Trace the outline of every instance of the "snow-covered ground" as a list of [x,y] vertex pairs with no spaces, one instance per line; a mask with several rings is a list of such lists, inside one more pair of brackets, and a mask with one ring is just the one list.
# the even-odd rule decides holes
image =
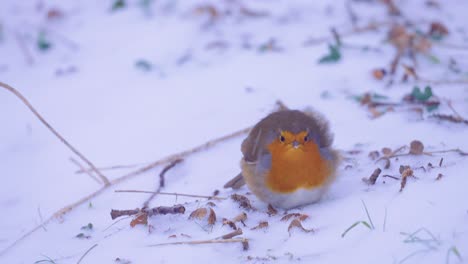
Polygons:
[[[69,158],[79,159],[46,129],[16,97],[0,89],[0,161],[1,173],[0,196],[0,263],[76,263],[94,244],[81,263],[219,263],[310,262],[321,263],[459,263],[468,258],[468,158],[453,152],[392,158],[390,169],[368,157],[369,152],[387,147],[395,149],[416,139],[424,143],[426,151],[453,149],[468,151],[468,128],[466,124],[449,122],[430,117],[432,113],[451,114],[448,99],[461,116],[468,117],[468,82],[431,84],[432,91],[443,103],[433,112],[423,111],[423,117],[404,107],[375,118],[351,96],[370,92],[388,96],[390,101],[398,102],[417,85],[423,88],[426,84],[414,82],[400,83],[404,67],[398,66],[394,85],[387,87],[387,81],[377,81],[370,72],[377,68],[389,68],[396,49],[386,41],[389,25],[341,39],[347,45],[377,47],[378,51],[342,47],[340,61],[319,65],[318,60],[328,53],[327,43],[333,43],[330,27],[342,33],[353,29],[347,5],[358,15],[357,27],[366,26],[369,22],[402,21],[401,17],[390,17],[386,7],[379,1],[264,1],[175,1],[125,1],[126,7],[111,10],[116,1],[5,0],[0,2],[0,80],[17,88],[62,135],[98,166],[145,164],[252,125],[275,108],[277,99],[294,109],[315,108],[329,118],[335,137],[334,146],[345,155],[336,182],[328,194],[319,203],[288,211],[308,215],[301,225],[316,232],[288,231],[290,221],[281,221],[283,210],[273,217],[267,214],[267,205],[259,201],[244,187],[236,192],[222,188],[223,184],[239,172],[240,144],[245,134],[189,156],[166,174],[165,192],[211,195],[217,189],[221,198],[235,193],[246,195],[258,211],[248,211],[242,237],[249,239],[249,249],[244,251],[240,243],[220,244],[147,246],[160,243],[214,239],[232,231],[221,219],[233,219],[245,210],[229,198],[207,206],[207,199],[158,195],[151,203],[150,207],[183,204],[186,209],[185,215],[159,215],[150,217],[148,225],[129,226],[130,218],[114,223],[109,214],[112,209],[132,209],[140,207],[149,194],[113,192],[119,189],[156,190],[163,165],[113,186],[81,206],[42,227],[10,248],[15,241],[64,206],[76,201],[102,187],[86,174],[76,174],[77,167]],[[439,1],[439,7],[432,6],[426,1],[395,1],[406,19],[416,22],[415,27],[425,31],[431,21],[439,21],[448,27],[450,33],[442,42],[468,47],[467,1]],[[417,53],[419,75],[432,80],[468,80],[468,49],[449,48],[435,43],[430,52],[439,62]],[[189,214],[199,207],[212,207],[218,218],[212,227],[204,220],[189,220]],[[400,176],[399,165],[411,165],[417,178],[409,177],[405,189],[400,193],[400,181],[382,175]],[[376,184],[370,186],[361,181],[379,167],[384,169]],[[112,180],[134,169],[102,171]],[[357,221],[364,221],[375,228],[359,224],[342,237],[343,232]],[[307,46],[312,38],[328,37],[329,41]],[[456,61],[460,72],[451,71],[450,57]],[[262,221],[269,222],[268,228],[251,230]],[[81,230],[91,222],[92,230]],[[412,61],[403,57],[404,65]]]

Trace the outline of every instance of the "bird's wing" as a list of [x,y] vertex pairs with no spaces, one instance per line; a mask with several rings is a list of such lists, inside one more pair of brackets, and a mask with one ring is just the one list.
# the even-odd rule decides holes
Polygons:
[[237,189],[241,188],[245,183],[242,173],[239,173],[238,175],[229,181],[224,185],[224,188],[228,188]]

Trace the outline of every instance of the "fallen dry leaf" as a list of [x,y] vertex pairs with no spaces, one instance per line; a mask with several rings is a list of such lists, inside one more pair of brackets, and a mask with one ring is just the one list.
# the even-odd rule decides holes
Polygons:
[[381,148],[383,149],[381,150],[385,157],[386,156],[390,156],[392,154],[392,150],[390,148],[386,147],[383,147],[385,148]]
[[189,215],[189,219],[197,219],[201,220],[201,219],[205,218],[208,212],[209,211],[205,208],[199,208],[195,210]]
[[268,206],[268,209],[267,213],[269,216],[273,216],[277,214],[278,212],[270,203]]
[[135,227],[135,226],[140,224],[143,225],[147,225],[148,221],[148,215],[145,213],[141,213],[143,214],[140,214],[131,221],[130,224],[131,227]]
[[373,77],[377,80],[381,80],[385,77],[387,72],[386,71],[385,69],[380,68],[378,69],[374,69],[372,72]]
[[291,231],[293,228],[297,228],[304,232],[308,233],[310,232],[314,232],[314,230],[312,229],[307,229],[303,227],[300,220],[299,219],[296,219],[292,220],[288,228],[288,231],[291,235]]
[[263,221],[261,222],[256,226],[250,229],[252,230],[263,229],[268,227],[269,225],[270,224],[266,221]]
[[409,166],[405,166],[401,165],[399,171],[400,169],[401,177],[401,183],[400,192],[402,192],[405,187],[407,182],[407,178],[410,176],[415,176],[413,175],[413,171]]
[[288,214],[284,216],[279,220],[282,221],[287,221],[292,218],[294,217],[295,218],[301,221],[302,221],[306,220],[309,216],[305,214],[295,213],[291,213],[289,214]]
[[412,140],[410,144],[410,148],[409,152],[410,154],[419,155],[423,154],[424,148],[424,146],[422,142],[418,140]]
[[246,220],[247,218],[247,214],[244,212],[242,212],[242,213],[238,215],[231,220],[234,222],[242,222]]
[[213,209],[211,208],[210,207],[210,212],[208,218],[208,224],[212,226],[213,225],[215,224],[216,220],[216,215]]
[[446,26],[443,24],[439,22],[432,22],[430,26],[430,28],[428,34],[435,37],[443,37],[449,34],[449,32]]
[[245,196],[237,194],[232,194],[231,197],[232,200],[236,201],[239,205],[241,207],[248,210],[254,210],[254,209],[251,204],[249,199]]
[[236,225],[233,221],[229,220],[230,219],[223,218],[222,220],[222,224],[223,226],[226,225],[230,226],[232,229],[236,230],[238,229]]

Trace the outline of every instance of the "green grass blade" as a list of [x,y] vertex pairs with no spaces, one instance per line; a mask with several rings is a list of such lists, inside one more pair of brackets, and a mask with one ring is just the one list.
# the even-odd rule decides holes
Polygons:
[[372,228],[370,229],[375,229],[375,227],[369,213],[366,205],[363,200],[361,200],[367,215],[367,216]]

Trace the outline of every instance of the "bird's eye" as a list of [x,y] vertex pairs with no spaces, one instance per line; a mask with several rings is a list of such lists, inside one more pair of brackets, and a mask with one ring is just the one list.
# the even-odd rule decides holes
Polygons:
[[307,142],[309,139],[309,135],[306,135],[304,138],[304,142]]
[[281,142],[284,142],[285,140],[285,138],[282,134],[279,138]]

